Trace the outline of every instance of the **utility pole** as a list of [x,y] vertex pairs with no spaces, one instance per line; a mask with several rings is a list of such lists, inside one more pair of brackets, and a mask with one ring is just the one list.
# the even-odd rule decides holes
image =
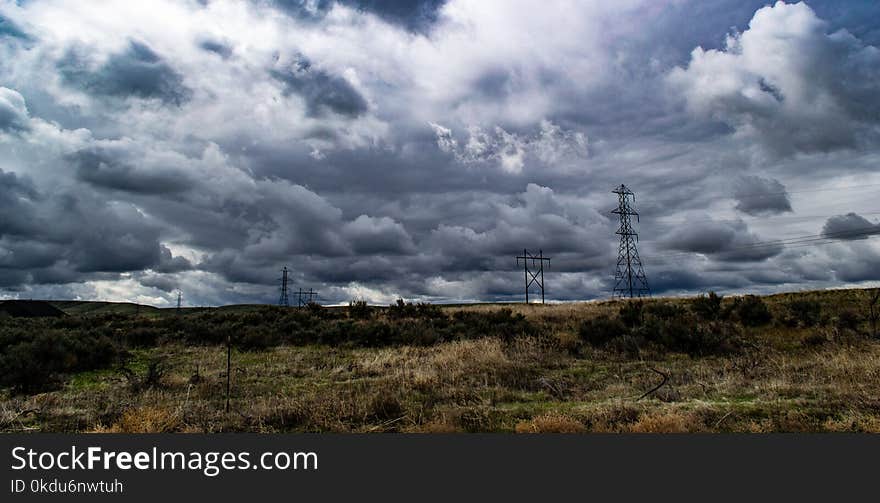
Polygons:
[[550,257],[544,257],[541,249],[537,255],[530,254],[527,249],[523,249],[523,256],[517,256],[517,266],[522,259],[524,267],[525,293],[525,302],[529,304],[529,289],[532,284],[537,284],[541,292],[541,303],[543,304],[545,300],[544,277],[544,262],[546,262],[549,268]]
[[179,316],[181,314],[182,300],[182,291],[178,289],[177,296],[177,303],[176,312]]
[[284,266],[282,271],[281,286],[280,290],[281,292],[279,300],[279,306],[287,307],[289,306],[288,285],[288,270],[286,266]]
[[630,196],[634,202],[635,194],[623,184],[611,192],[618,195],[619,207],[611,213],[618,214],[620,221],[620,226],[616,232],[620,237],[619,251],[615,275],[615,284],[613,292],[613,297],[637,297],[650,296],[650,291],[637,248],[638,235],[632,227],[631,219],[634,215],[639,222],[639,215],[630,203]]
[[313,302],[313,298],[317,298],[318,292],[316,292],[310,287],[308,291],[304,291],[301,287],[298,292],[298,307],[305,307]]

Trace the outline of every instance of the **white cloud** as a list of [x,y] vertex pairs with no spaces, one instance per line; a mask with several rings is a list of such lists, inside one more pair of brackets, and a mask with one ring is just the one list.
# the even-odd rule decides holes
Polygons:
[[460,143],[454,136],[450,129],[435,123],[429,123],[434,131],[438,147],[441,151],[452,154],[457,161],[464,164],[486,164],[495,165],[508,174],[521,174],[529,158],[540,163],[542,167],[561,170],[569,167],[570,163],[585,159],[587,155],[587,139],[583,133],[565,130],[548,120],[541,120],[539,132],[531,135],[523,135],[509,132],[498,125],[488,132],[476,125],[467,128],[467,138]]
[[729,123],[744,137],[760,142],[775,153],[822,152],[854,147],[866,141],[876,142],[880,116],[880,104],[870,97],[880,94],[880,49],[863,43],[844,30],[828,33],[828,26],[806,3],[788,4],[780,1],[756,11],[746,31],[729,36],[724,50],[693,49],[688,67],[672,69],[667,80],[684,98],[690,111],[697,115]]

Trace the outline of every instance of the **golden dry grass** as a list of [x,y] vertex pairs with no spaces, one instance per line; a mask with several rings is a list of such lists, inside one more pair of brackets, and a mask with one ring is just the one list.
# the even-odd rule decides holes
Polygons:
[[[0,394],[0,428],[6,431],[89,431],[110,432],[217,431],[462,432],[468,431],[547,432],[677,432],[880,431],[880,342],[830,327],[794,328],[776,325],[746,330],[750,347],[733,355],[696,357],[675,353],[646,352],[637,357],[586,347],[576,355],[568,349],[578,344],[577,328],[582,320],[618,310],[619,302],[512,307],[554,335],[555,344],[539,338],[519,338],[507,343],[495,337],[425,346],[348,349],[317,346],[288,346],[233,354],[231,413],[225,413],[225,348],[218,346],[186,346],[173,344],[132,352],[131,366],[155,357],[165,358],[168,370],[157,387],[135,391],[121,374],[108,370],[75,375],[62,389],[34,395]],[[846,292],[836,309],[859,305],[861,292]],[[660,381],[651,366],[669,375],[668,383],[647,397],[639,398]],[[489,311],[500,307],[480,305],[446,309]],[[791,297],[769,298],[774,311]],[[809,293],[826,302],[831,294]],[[814,345],[806,341],[819,336],[822,342]]]
[[518,433],[580,433],[586,430],[583,424],[578,420],[557,412],[550,412],[535,417],[528,421],[524,421],[517,424],[515,430]]

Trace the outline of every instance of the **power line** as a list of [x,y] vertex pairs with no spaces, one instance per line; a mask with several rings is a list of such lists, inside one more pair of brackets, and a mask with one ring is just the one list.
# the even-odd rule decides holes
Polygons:
[[760,250],[766,248],[782,247],[791,248],[822,244],[829,244],[835,242],[859,239],[872,237],[880,234],[880,227],[869,227],[821,234],[800,236],[800,237],[783,240],[776,240],[750,243],[750,244],[731,247],[721,250],[713,252],[681,251],[671,253],[650,255],[651,258],[663,258],[695,254],[722,254],[735,251],[750,250]]
[[864,184],[852,186],[847,186],[831,187],[807,189],[795,190],[788,190],[776,192],[736,194],[733,197],[737,199],[774,196],[779,195],[785,195],[797,193],[806,193],[830,191],[851,190],[874,187],[880,186],[880,183],[875,183],[871,184]]
[[[673,225],[690,224],[696,222],[738,222],[745,221],[745,218],[759,218],[762,220],[796,220],[827,219],[842,215],[836,214],[834,215],[778,215],[756,216],[748,216],[737,218],[698,218],[676,221],[660,221],[661,224]],[[851,211],[847,213],[855,213],[860,216],[867,215],[880,215],[880,211],[864,212],[853,212]]]
[[[843,238],[839,238],[835,239],[830,239],[824,242],[804,243],[785,247],[786,250],[800,248],[818,246],[823,246],[847,241],[849,239]],[[648,257],[652,259],[657,258],[672,258],[678,256],[684,256],[698,254],[702,255],[715,254],[721,254],[728,253],[729,250],[708,253],[698,252],[682,252],[666,255],[649,255]],[[869,239],[879,236],[876,234],[870,234],[858,239]]]

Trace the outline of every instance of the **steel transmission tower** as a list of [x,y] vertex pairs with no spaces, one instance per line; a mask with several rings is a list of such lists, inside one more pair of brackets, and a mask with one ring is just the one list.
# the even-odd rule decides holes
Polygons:
[[282,271],[281,286],[280,291],[279,306],[289,307],[288,282],[288,270],[286,266],[284,266]]
[[522,259],[524,266],[525,292],[525,302],[529,304],[529,289],[532,284],[537,284],[541,292],[541,303],[544,304],[544,263],[546,262],[549,268],[550,257],[544,257],[541,249],[538,255],[533,255],[524,249],[522,256],[517,256],[517,265]]
[[301,287],[298,293],[298,307],[305,307],[312,303],[314,298],[318,297],[318,292],[315,292],[311,287],[308,291],[304,291]]
[[631,223],[631,216],[635,216],[639,222],[639,215],[630,204],[630,196],[634,202],[635,194],[623,184],[611,192],[618,195],[619,207],[611,213],[619,215],[620,225],[615,234],[621,235],[615,277],[615,284],[613,292],[614,297],[636,297],[651,296],[647,281],[637,249],[638,235],[633,229]]

